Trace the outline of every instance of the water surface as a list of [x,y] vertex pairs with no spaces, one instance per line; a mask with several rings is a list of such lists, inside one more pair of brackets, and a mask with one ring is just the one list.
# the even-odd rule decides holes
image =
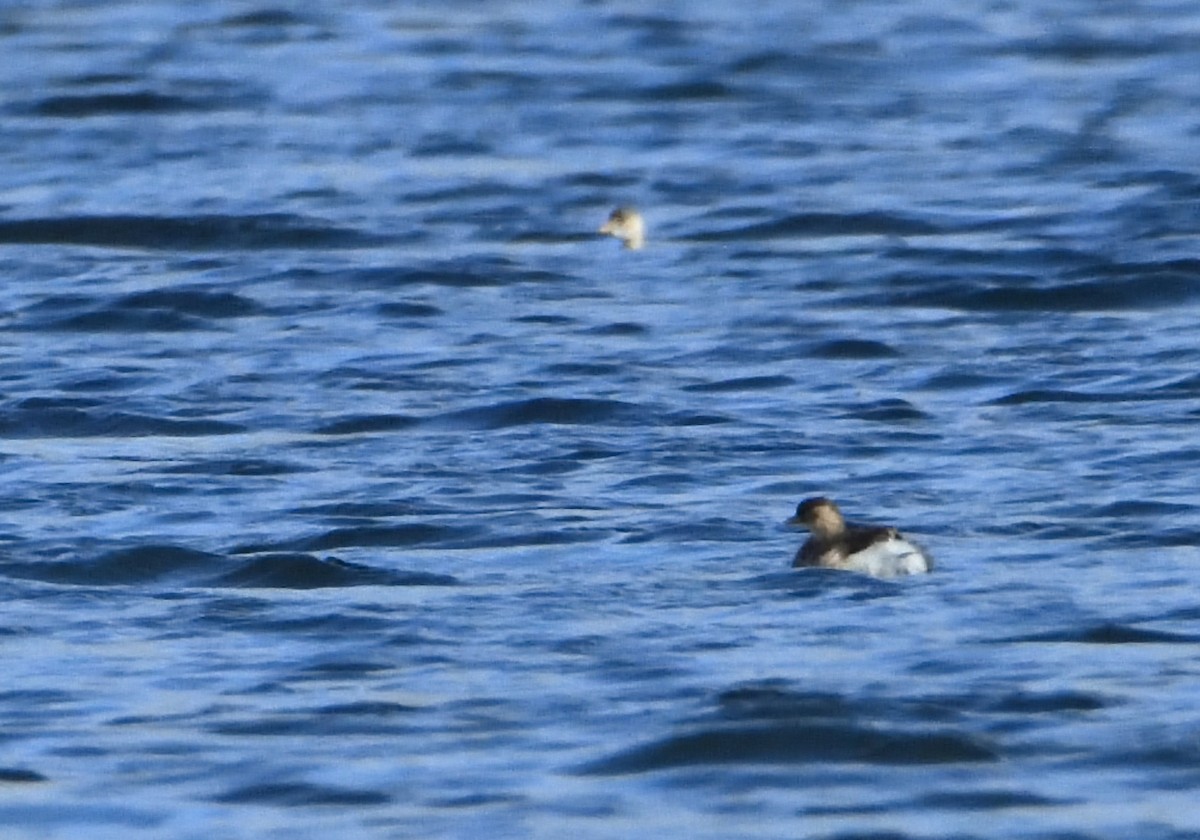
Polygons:
[[[880,3],[720,4],[361,2],[310,11],[217,0],[200,4],[43,2],[1,12],[0,150],[0,644],[0,823],[11,838],[592,837],[1188,838],[1200,831],[1197,785],[1198,502],[1200,230],[1200,14],[1189,4]],[[801,497],[836,497],[850,516],[899,524],[934,552],[937,573],[896,583],[788,566],[798,538],[778,527]],[[642,207],[652,241],[635,254],[593,233],[614,205]]]

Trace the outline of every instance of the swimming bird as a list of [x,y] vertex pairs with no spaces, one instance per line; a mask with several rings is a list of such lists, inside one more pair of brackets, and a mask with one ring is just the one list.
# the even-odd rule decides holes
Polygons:
[[933,567],[932,559],[918,546],[905,538],[893,527],[846,523],[836,504],[828,498],[814,497],[802,501],[786,524],[807,528],[812,534],[797,552],[792,563],[793,567],[820,567],[860,572],[877,577],[888,577],[929,572]]
[[614,210],[603,225],[597,230],[601,234],[610,235],[622,241],[625,249],[635,250],[642,248],[645,243],[645,223],[643,217],[635,208],[628,206],[622,206]]

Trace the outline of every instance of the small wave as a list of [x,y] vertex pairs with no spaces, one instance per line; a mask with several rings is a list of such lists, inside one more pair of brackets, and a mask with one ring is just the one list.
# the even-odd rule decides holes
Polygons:
[[416,267],[407,265],[391,266],[373,266],[325,271],[309,269],[289,271],[284,275],[307,283],[326,286],[380,289],[384,290],[423,285],[459,288],[496,287],[529,282],[559,282],[567,279],[566,275],[533,269],[516,261],[503,258],[472,258],[437,261]]
[[53,583],[93,586],[143,585],[203,574],[224,561],[224,556],[173,545],[158,545],[151,544],[106,552],[95,559],[77,559],[53,562],[12,564],[4,567],[5,573],[11,576]]
[[180,217],[123,215],[107,216],[84,216],[0,221],[0,244],[50,245],[71,245],[160,250],[195,250],[322,249],[358,247],[371,243],[374,239],[357,231],[314,222],[303,217],[289,214],[264,214],[248,216],[215,215]]
[[283,27],[312,26],[316,25],[315,19],[310,19],[296,14],[291,11],[273,8],[266,8],[232,15],[221,19],[216,25],[224,28],[241,29],[248,28],[252,29],[265,28],[271,29]]
[[313,515],[335,518],[352,519],[374,519],[391,517],[454,513],[456,509],[436,506],[424,502],[420,503],[390,501],[338,501],[309,505],[296,508],[295,512],[306,516]]
[[1101,406],[1110,406],[1120,403],[1145,403],[1153,401],[1177,399],[1188,395],[1179,393],[1182,389],[1171,385],[1162,387],[1143,390],[1111,391],[1080,391],[1068,389],[1044,388],[1035,388],[1019,390],[987,401],[982,404],[994,406],[1061,403],[1068,404],[1093,404]]
[[1192,527],[1178,527],[1174,528],[1157,528],[1147,533],[1121,533],[1108,536],[1105,541],[1106,547],[1128,550],[1135,549],[1174,547],[1194,547],[1200,544],[1200,531]]
[[727,230],[695,234],[693,238],[700,241],[751,240],[806,237],[830,237],[875,235],[884,236],[909,236],[934,235],[942,232],[941,228],[933,224],[890,213],[880,212],[858,213],[801,213],[770,221]]
[[609,377],[620,373],[624,370],[620,365],[608,363],[562,362],[548,365],[544,368],[545,373],[563,376],[599,377]]
[[991,375],[973,370],[949,369],[935,372],[928,376],[922,384],[923,389],[946,391],[955,391],[980,388],[1004,383],[1004,379],[997,375]]
[[[1017,312],[1086,312],[1091,311],[1154,310],[1186,303],[1200,297],[1200,261],[1177,261],[1143,266],[1105,266],[1086,269],[1089,276],[1104,275],[1099,279],[1067,280],[1047,285],[1038,275],[1022,274],[947,276],[904,273],[893,275],[884,282],[894,290],[886,294],[887,302],[893,305],[972,311]],[[876,294],[860,300],[864,305],[879,306],[880,297]]]
[[640,91],[637,96],[660,105],[674,101],[708,101],[722,99],[735,95],[735,91],[723,82],[707,79],[697,79],[675,83],[653,86]]
[[862,360],[895,358],[901,356],[899,352],[886,343],[872,340],[850,339],[825,341],[814,346],[809,352],[815,358],[835,360],[836,359]]
[[585,334],[597,336],[620,338],[625,337],[639,337],[647,335],[651,332],[650,328],[641,324],[629,322],[616,322],[602,325],[586,330]]
[[433,132],[423,136],[413,147],[411,153],[415,157],[423,157],[434,158],[438,157],[481,156],[495,153],[495,146],[478,138],[464,138],[448,132]]
[[986,405],[1000,406],[1033,404],[1040,403],[1109,403],[1114,399],[1112,394],[1091,394],[1063,389],[1028,389],[1015,392],[987,401]]
[[68,332],[91,332],[162,333],[207,330],[211,325],[201,319],[170,312],[148,311],[126,311],[107,309],[102,311],[83,313],[54,321],[36,325],[37,329]]
[[1200,641],[1200,635],[1171,633],[1163,631],[1149,630],[1129,625],[1114,623],[1104,623],[1092,627],[1064,629],[1006,639],[1011,642],[1034,643],[1062,643],[1108,645],[1135,644],[1182,644],[1193,645]]
[[845,417],[873,422],[892,423],[903,423],[930,419],[928,415],[905,400],[898,398],[889,398],[858,406],[846,412]]
[[66,407],[30,408],[19,406],[13,409],[0,410],[0,435],[18,438],[130,437],[196,437],[235,434],[244,431],[244,426],[222,421],[198,419],[181,420],[120,412],[107,412]]
[[645,410],[636,404],[606,399],[540,397],[456,411],[435,417],[431,422],[456,428],[489,430],[536,424],[563,425],[601,425],[626,422],[645,417]]
[[476,548],[489,549],[503,548],[570,545],[605,541],[610,535],[607,530],[596,530],[561,528],[533,531],[523,530],[518,533],[507,534],[490,534],[458,543],[454,547],[468,549]]
[[703,393],[723,393],[766,390],[789,386],[795,384],[795,380],[787,376],[764,376],[745,377],[707,382],[685,386],[681,389],[686,392]]
[[335,557],[322,558],[302,553],[281,553],[258,556],[213,580],[211,585],[231,587],[258,588],[305,589],[359,586],[451,586],[459,583],[453,576],[421,572],[387,570],[344,561]]
[[388,318],[425,318],[443,315],[445,311],[434,305],[410,302],[391,302],[382,304],[376,307],[376,311],[382,316]]
[[271,544],[249,544],[232,549],[234,554],[250,554],[264,552],[302,552],[361,547],[392,548],[411,547],[444,543],[451,539],[460,540],[472,533],[459,528],[421,523],[381,526],[377,525],[336,528],[317,535]]
[[169,583],[173,585],[218,587],[302,589],[359,586],[450,586],[459,583],[453,576],[422,572],[384,569],[344,561],[335,557],[320,558],[310,554],[294,552],[267,553],[249,558],[238,558],[167,544],[148,544],[109,551],[97,557],[48,562],[19,562],[0,565],[0,572],[10,577],[51,583],[84,586],[143,586]]
[[1111,705],[1098,695],[1077,691],[1061,691],[1057,692],[1020,692],[1007,695],[990,705],[987,710],[994,712],[1022,714],[1051,714],[1063,712],[1095,711],[1106,708]]
[[373,267],[330,273],[324,278],[343,282],[354,287],[373,288],[391,288],[416,285],[431,285],[467,288],[501,286],[508,282],[501,272],[461,265],[449,264],[426,268],[390,267]]
[[[182,289],[163,289],[129,295],[112,302],[101,304],[95,300],[78,296],[60,297],[40,301],[27,312],[30,319],[25,328],[89,332],[168,332],[210,328],[209,320],[243,317],[260,313],[261,309],[254,301],[236,294]],[[60,313],[75,310],[66,316]]]
[[669,412],[661,417],[661,423],[668,426],[681,427],[687,427],[704,426],[725,424],[731,422],[731,418],[723,415],[685,411]]
[[525,805],[529,802],[530,797],[514,793],[466,793],[461,795],[438,797],[432,798],[429,802],[433,807],[447,809],[475,809],[504,807],[509,808]]
[[1193,397],[1200,396],[1200,374],[1192,374],[1178,378],[1156,389],[1156,393],[1163,394],[1172,397]]
[[536,76],[523,72],[482,68],[474,69],[453,69],[441,74],[435,82],[437,86],[448,90],[465,92],[488,91],[518,99],[532,95],[538,89],[538,80]]
[[340,716],[354,716],[381,719],[407,715],[420,710],[421,706],[388,701],[365,701],[360,701],[336,704],[321,707],[316,710],[319,715]]
[[514,323],[529,324],[552,327],[567,327],[579,324],[579,320],[575,318],[563,315],[555,314],[537,314],[533,315],[521,316],[511,319]]
[[1016,39],[996,48],[998,54],[1017,54],[1038,59],[1049,59],[1082,63],[1109,60],[1122,60],[1142,58],[1182,49],[1191,49],[1191,44],[1182,34],[1173,38],[1157,33],[1152,37],[1130,32],[1123,36],[1110,37],[1089,33],[1079,29],[1031,39]]
[[395,414],[386,414],[382,415],[356,415],[331,422],[317,428],[314,433],[325,435],[349,435],[396,431],[411,428],[420,422],[417,418]]
[[[925,722],[930,710],[924,705],[869,698],[854,699],[832,693],[795,691],[783,680],[770,680],[736,687],[721,693],[717,698],[718,722],[622,751],[577,769],[584,775],[622,775],[698,766],[733,764],[785,764],[819,762],[901,765],[990,762],[1001,758],[997,748],[939,722]],[[913,722],[885,724],[886,719],[899,715]]]
[[168,114],[229,108],[228,104],[209,99],[158,93],[151,91],[132,91],[52,96],[14,107],[17,111],[37,116],[63,118],[77,118],[106,115],[129,115]]
[[988,762],[998,760],[998,754],[972,737],[948,731],[910,731],[859,726],[781,723],[776,725],[709,728],[681,735],[672,736],[613,755],[580,768],[582,775],[624,775],[690,767],[732,764],[783,764],[821,762],[842,762],[903,765]]
[[249,785],[232,789],[216,797],[215,801],[226,804],[251,804],[290,807],[323,806],[357,807],[375,805],[384,805],[391,802],[391,796],[379,791],[361,790],[298,782],[279,782]]
[[306,471],[306,468],[290,463],[265,459],[248,459],[232,458],[198,461],[158,468],[154,471],[164,474],[220,476],[241,476],[246,477],[288,475]]
[[1010,808],[1037,808],[1069,804],[1073,800],[1050,798],[1023,791],[991,790],[958,792],[937,792],[924,795],[918,799],[918,806],[923,808],[957,810],[973,812],[985,812]]
[[1149,499],[1127,499],[1113,502],[1094,508],[1090,515],[1093,518],[1112,518],[1120,520],[1127,520],[1134,517],[1188,514],[1196,510],[1194,505],[1165,502]]
[[[621,542],[627,544],[637,544],[649,542],[679,543],[708,541],[722,543],[746,542],[755,539],[748,534],[745,524],[725,519],[711,517],[699,521],[661,526],[624,537]],[[690,475],[684,480],[672,475],[651,477],[660,481],[636,486],[660,487],[668,490],[678,487],[688,487],[695,481]],[[631,482],[620,486],[634,486]]]
[[200,289],[173,289],[169,288],[148,291],[129,295],[119,300],[117,306],[130,309],[165,309],[185,314],[214,319],[244,317],[261,313],[262,309],[255,301],[238,294],[226,292],[216,292]]
[[841,718],[855,714],[854,706],[840,695],[827,692],[799,691],[788,688],[786,682],[781,680],[768,680],[744,685],[721,692],[716,699],[721,716],[733,720],[769,720],[781,718]]

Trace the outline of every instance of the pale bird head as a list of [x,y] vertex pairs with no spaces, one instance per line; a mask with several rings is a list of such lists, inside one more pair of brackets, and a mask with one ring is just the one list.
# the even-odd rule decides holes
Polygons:
[[612,236],[622,241],[626,249],[636,250],[642,248],[645,243],[645,222],[640,213],[632,207],[624,206],[616,209],[611,213],[607,220],[599,229],[599,233]]

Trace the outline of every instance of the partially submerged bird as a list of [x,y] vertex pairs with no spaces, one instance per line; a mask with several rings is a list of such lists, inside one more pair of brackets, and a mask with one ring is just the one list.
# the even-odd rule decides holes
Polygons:
[[625,249],[636,250],[642,248],[645,243],[645,222],[641,215],[634,207],[624,206],[616,209],[612,212],[607,220],[597,231],[601,234],[610,235],[622,241]]
[[878,577],[888,577],[929,572],[933,567],[932,559],[918,546],[903,537],[894,527],[853,524],[846,523],[837,505],[831,500],[823,497],[805,499],[798,505],[795,515],[787,521],[788,525],[804,527],[812,534],[795,555],[792,567],[819,567],[859,572]]

